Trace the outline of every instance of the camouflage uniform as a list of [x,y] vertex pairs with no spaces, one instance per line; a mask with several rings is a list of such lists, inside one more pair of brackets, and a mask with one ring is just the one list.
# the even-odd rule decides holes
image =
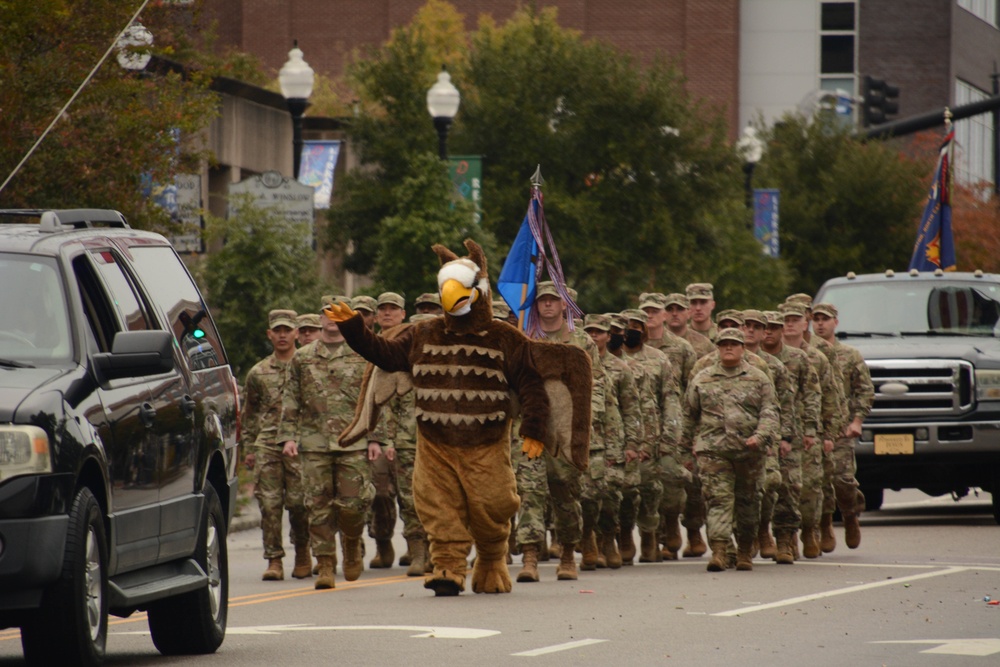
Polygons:
[[282,456],[282,442],[277,439],[277,430],[281,415],[282,391],[287,378],[288,363],[278,361],[273,353],[253,366],[246,377],[241,415],[241,443],[246,451],[255,453],[254,471],[254,494],[260,508],[265,559],[279,559],[285,556],[281,531],[284,508],[289,511],[290,536],[291,542],[301,548],[309,543],[308,521],[303,492],[300,460]]
[[345,449],[339,446],[337,439],[353,418],[366,362],[346,344],[327,344],[320,339],[298,350],[290,363],[288,380],[283,393],[283,413],[278,430],[279,442],[296,441],[301,456],[306,502],[308,508],[312,549],[316,557],[336,555],[335,537],[338,527],[346,539],[360,539],[374,495],[370,466],[367,457],[367,442],[363,439]]
[[[686,286],[685,295],[689,300],[696,299],[703,299],[714,300],[714,286],[710,283],[693,283]],[[714,344],[718,336],[719,328],[716,323],[709,320],[709,327],[705,330],[693,329],[698,333],[706,337]]]
[[384,466],[372,466],[374,477],[384,473],[387,478],[385,485],[387,493],[381,495],[376,492],[368,528],[369,535],[376,540],[387,540],[392,538],[397,518],[397,503],[403,522],[403,536],[408,540],[426,538],[425,532],[415,510],[413,496],[413,475],[416,452],[416,423],[414,415],[414,394],[412,390],[401,396],[395,396],[382,408],[376,428],[368,435],[368,440],[377,442],[384,448],[393,448],[395,452],[394,460],[390,463],[384,453],[375,463],[385,459]]

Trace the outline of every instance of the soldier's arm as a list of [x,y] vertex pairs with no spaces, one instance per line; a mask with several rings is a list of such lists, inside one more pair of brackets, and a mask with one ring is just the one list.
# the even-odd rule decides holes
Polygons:
[[818,371],[814,365],[806,358],[801,365],[802,369],[802,374],[800,378],[800,395],[802,407],[802,414],[803,436],[808,437],[814,437],[818,434],[820,427],[821,401],[821,391]]
[[761,381],[759,390],[760,400],[760,410],[757,425],[754,434],[757,438],[758,445],[762,448],[767,448],[778,442],[781,438],[779,408],[775,396],[775,391],[773,385],[770,381]]
[[241,443],[245,455],[253,453],[257,436],[260,430],[259,419],[261,404],[262,389],[259,385],[257,370],[253,368],[248,372],[244,388],[244,398],[240,413]]
[[282,411],[277,430],[277,443],[286,445],[290,442],[297,443],[299,427],[302,371],[298,352],[289,363],[287,378],[282,389]]
[[661,399],[660,427],[661,426],[659,452],[653,452],[657,456],[673,450],[682,444],[684,426],[686,421],[682,404],[682,395],[675,375],[670,372],[669,361],[665,360],[660,391]]
[[643,428],[639,394],[633,374],[627,368],[622,372],[619,387],[619,406],[625,429],[625,449],[637,453],[643,448]]
[[869,416],[874,400],[875,392],[869,369],[860,353],[855,351],[850,370],[852,379],[852,387],[850,409],[852,419],[859,418],[863,421]]

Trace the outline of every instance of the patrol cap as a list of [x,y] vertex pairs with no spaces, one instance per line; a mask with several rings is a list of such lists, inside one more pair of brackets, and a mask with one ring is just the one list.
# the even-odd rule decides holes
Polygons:
[[726,320],[730,320],[734,322],[738,325],[744,324],[744,319],[742,311],[731,309],[726,309],[717,314],[716,320],[718,324]]
[[297,316],[296,321],[298,328],[314,328],[318,329],[323,328],[319,314],[309,313],[307,314],[302,314]]
[[569,296],[574,303],[578,300],[578,291],[572,288],[568,287],[566,289]]
[[621,312],[621,315],[627,320],[638,321],[644,324],[647,324],[647,314],[643,311],[639,309],[628,309]]
[[775,325],[783,327],[784,323],[783,317],[781,313],[777,311],[764,311],[764,315],[767,321],[766,322],[767,326]]
[[641,309],[649,307],[653,308],[662,309],[666,308],[666,297],[661,293],[654,292],[650,293],[643,293],[639,295],[639,304],[638,308]]
[[405,299],[400,294],[393,292],[382,292],[377,299],[377,306],[388,305],[393,305],[401,308],[405,308]]
[[434,319],[441,316],[430,313],[415,313],[409,317],[409,323],[416,323],[429,320]]
[[678,305],[683,308],[688,309],[690,305],[686,294],[676,293],[667,294],[664,300],[664,307],[667,307],[671,305]]
[[821,302],[813,306],[812,309],[813,314],[823,314],[833,319],[838,318],[838,310],[834,305],[826,302]]
[[373,314],[377,308],[376,299],[370,296],[361,295],[353,298],[350,303],[351,308],[355,310],[365,310]]
[[811,307],[813,302],[812,296],[805,293],[797,293],[787,297],[785,301],[787,303],[798,303],[804,305],[807,309]]
[[585,316],[584,325],[584,329],[595,329],[606,332],[610,331],[611,321],[610,317],[604,314],[589,314]]
[[735,341],[741,344],[745,344],[744,334],[739,329],[733,328],[727,328],[719,331],[716,338],[715,342],[717,346],[724,341]]
[[268,315],[269,329],[273,329],[279,326],[285,326],[291,329],[297,329],[298,325],[296,321],[297,315],[296,311],[283,309],[270,310]]
[[742,311],[743,320],[745,324],[747,323],[754,322],[762,324],[766,326],[768,323],[767,317],[762,311],[754,309],[747,309]]
[[536,300],[544,296],[552,296],[560,299],[562,298],[557,289],[553,281],[542,281],[537,284],[536,291]]
[[622,314],[618,313],[605,313],[609,318],[611,327],[623,329],[627,328],[627,320]]
[[696,299],[713,299],[713,292],[714,286],[710,283],[691,283],[686,288],[686,295],[689,300]]
[[493,318],[496,319],[506,320],[510,314],[511,310],[507,303],[502,299],[496,299],[492,301]]
[[321,308],[331,304],[338,304],[342,302],[350,304],[351,299],[347,296],[341,295],[323,295],[321,298]]
[[778,311],[783,318],[789,316],[799,316],[804,317],[806,314],[806,307],[803,303],[787,302],[778,306]]
[[427,304],[432,304],[440,306],[441,302],[439,294],[435,293],[424,293],[416,298],[414,305]]

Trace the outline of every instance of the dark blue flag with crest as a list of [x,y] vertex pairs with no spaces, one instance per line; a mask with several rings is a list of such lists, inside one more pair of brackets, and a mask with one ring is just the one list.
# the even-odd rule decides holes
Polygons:
[[956,270],[956,259],[951,220],[951,175],[951,149],[955,135],[954,129],[950,129],[939,151],[939,155],[928,199],[919,226],[909,268],[921,271],[933,271],[939,269],[950,271]]

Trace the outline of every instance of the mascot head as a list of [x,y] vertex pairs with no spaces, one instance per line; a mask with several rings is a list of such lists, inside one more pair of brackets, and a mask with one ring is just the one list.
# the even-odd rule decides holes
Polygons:
[[432,247],[442,264],[438,274],[438,283],[442,306],[449,328],[458,328],[466,330],[479,330],[492,320],[492,309],[485,254],[480,246],[469,238],[463,242],[470,255],[460,258],[447,248],[437,244]]

